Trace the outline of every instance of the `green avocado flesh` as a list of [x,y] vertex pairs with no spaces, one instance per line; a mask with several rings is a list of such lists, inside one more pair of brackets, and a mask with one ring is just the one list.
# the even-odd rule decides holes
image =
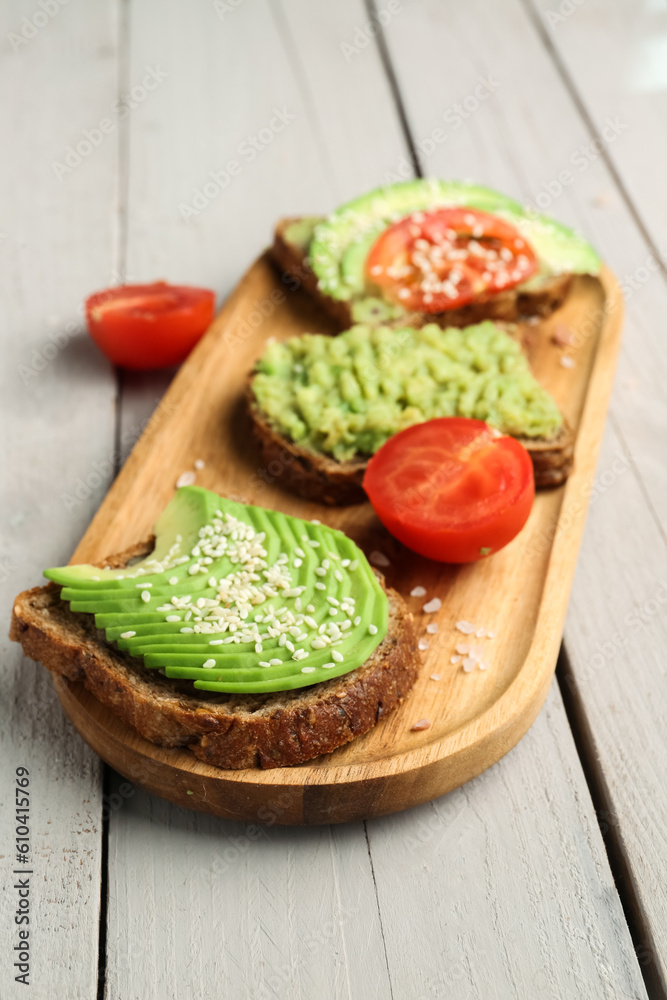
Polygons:
[[518,343],[494,323],[489,321],[469,327],[444,329],[432,323],[420,329],[359,325],[335,337],[310,333],[270,345],[258,363],[252,386],[258,405],[277,429],[300,445],[343,461],[374,454],[389,437],[408,426],[436,417],[461,416],[484,420],[504,433],[519,437],[552,438],[562,426],[562,417],[553,398],[534,378]]
[[[315,226],[309,248],[309,261],[322,291],[331,297],[342,300],[358,300],[378,292],[366,284],[365,261],[372,246],[384,229],[412,212],[432,210],[445,207],[468,207],[499,216],[514,225],[533,248],[538,258],[539,271],[517,288],[519,292],[536,290],[546,278],[565,273],[597,274],[602,263],[591,245],[572,230],[548,217],[524,210],[518,202],[490,189],[466,182],[417,179],[377,189],[342,206]],[[354,320],[367,321],[364,317],[354,313]]]
[[235,693],[262,693],[296,689],[343,675],[366,663],[386,634],[388,626],[388,599],[361,550],[341,531],[269,510],[234,502],[195,486],[180,488],[156,524],[156,548],[150,556],[123,569],[102,569],[86,564],[46,570],[44,575],[62,586],[61,596],[75,612],[94,614],[96,626],[105,631],[107,640],[136,657],[141,657],[146,668],[160,668],[167,677],[193,680],[195,689]]

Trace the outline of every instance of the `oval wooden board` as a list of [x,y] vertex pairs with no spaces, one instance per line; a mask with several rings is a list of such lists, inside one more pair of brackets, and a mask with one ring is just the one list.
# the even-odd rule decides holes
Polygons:
[[[189,750],[154,747],[95,700],[82,686],[57,677],[56,690],[71,720],[93,749],[120,773],[158,795],[184,806],[239,820],[307,824],[338,822],[381,815],[424,802],[455,788],[492,765],[520,740],[541,708],[553,675],[619,347],[623,307],[618,285],[608,269],[598,279],[578,278],[562,310],[536,328],[531,360],[538,378],[554,395],[577,434],[574,471],[565,486],[539,493],[525,530],[494,558],[470,566],[454,567],[431,562],[406,551],[385,532],[368,504],[332,509],[303,501],[279,489],[279,468],[263,468],[248,432],[242,404],[243,382],[269,336],[283,339],[305,330],[334,332],[315,304],[301,292],[288,290],[264,255],[252,266],[173,382],[74,554],[73,562],[96,561],[150,535],[155,520],[174,493],[176,479],[199,458],[206,463],[196,482],[219,493],[307,518],[316,517],[347,532],[368,554],[377,549],[388,557],[387,580],[402,593],[415,616],[418,634],[428,640],[419,680],[402,707],[365,736],[331,754],[297,767],[271,770],[222,771],[199,762]],[[475,640],[486,645],[489,670],[466,673],[450,659],[463,635],[453,627],[462,618],[495,632],[496,638]],[[552,343],[551,332],[560,323],[576,333],[575,368],[561,366],[562,351]],[[443,601],[438,614],[423,614],[424,599],[409,597],[416,584]],[[427,717],[433,725],[425,731],[411,732],[412,723]],[[438,632],[426,635],[426,623],[438,624]]]

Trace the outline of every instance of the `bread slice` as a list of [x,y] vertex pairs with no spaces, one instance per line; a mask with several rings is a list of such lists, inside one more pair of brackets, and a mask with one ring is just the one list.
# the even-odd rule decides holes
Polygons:
[[[407,313],[394,323],[403,326],[421,326],[432,321],[441,326],[466,326],[486,319],[513,322],[532,316],[547,317],[565,301],[574,276],[567,274],[545,279],[538,289],[530,292],[521,292],[516,289],[494,294],[458,309],[435,314]],[[296,282],[315,298],[342,330],[348,329],[354,322],[351,303],[330,297],[319,289],[317,278],[311,269],[308,260],[308,243],[289,240],[286,234],[290,226],[305,221],[299,218],[283,218],[276,225],[273,244],[270,251],[271,257],[283,275],[284,281],[288,284]]]
[[[281,469],[281,484],[287,489],[306,499],[329,505],[346,505],[364,502],[368,499],[361,485],[368,460],[362,456],[350,461],[342,462],[298,445],[273,426],[268,417],[258,405],[253,389],[254,374],[251,374],[246,385],[246,404],[252,430],[265,466],[277,461]],[[558,486],[566,480],[572,468],[574,452],[574,432],[565,420],[558,434],[551,439],[518,438],[529,453],[532,460],[536,487]]]
[[[9,637],[22,645],[25,654],[71,682],[82,683],[95,697],[149,741],[163,747],[186,747],[200,760],[223,769],[272,768],[303,763],[322,754],[329,753],[366,732],[399,705],[415,683],[420,663],[412,618],[399,594],[385,586],[390,608],[388,633],[369,660],[356,670],[327,682],[291,691],[258,695],[234,695],[195,690],[190,682],[170,679],[107,642],[104,632],[96,629],[93,615],[72,612],[60,595],[60,587],[52,583],[23,592],[15,599]],[[149,553],[153,545],[147,542],[103,563],[117,568]]]

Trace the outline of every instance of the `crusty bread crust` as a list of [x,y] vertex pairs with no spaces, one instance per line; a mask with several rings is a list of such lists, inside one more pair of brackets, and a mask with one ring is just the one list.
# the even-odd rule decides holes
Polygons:
[[[300,690],[259,695],[233,695],[195,690],[190,682],[170,679],[107,642],[103,632],[96,629],[92,615],[74,613],[60,597],[60,588],[53,583],[21,593],[15,600],[9,637],[22,645],[25,654],[72,682],[81,683],[102,703],[152,743],[167,747],[186,747],[202,761],[224,769],[271,768],[297,764],[332,751],[366,732],[401,703],[415,682],[420,662],[411,615],[399,594],[385,586],[390,606],[389,630],[368,662],[347,675]],[[146,543],[105,562],[117,567],[151,550]]]
[[[368,460],[362,457],[346,462],[341,462],[298,445],[273,426],[258,404],[253,389],[254,373],[250,374],[246,387],[246,404],[252,432],[262,457],[263,464],[268,467],[273,461],[281,467],[281,484],[287,489],[307,499],[330,505],[340,506],[364,502],[368,499],[361,485]],[[565,420],[559,432],[553,439],[518,438],[532,458],[536,488],[561,485],[567,478],[572,468],[574,452],[574,433]]]
[[[572,282],[572,275],[560,275],[548,279],[538,291],[518,293],[515,289],[497,293],[458,309],[435,314],[413,313],[404,314],[395,324],[417,327],[434,322],[443,327],[456,326],[461,327],[489,319],[515,323],[525,317],[536,316],[546,317],[556,310],[565,300]],[[292,224],[300,222],[300,218],[284,218],[277,223],[270,255],[282,274],[295,281],[317,300],[326,311],[339,325],[341,331],[349,328],[354,323],[350,303],[332,298],[321,291],[303,249],[286,238],[286,231]]]

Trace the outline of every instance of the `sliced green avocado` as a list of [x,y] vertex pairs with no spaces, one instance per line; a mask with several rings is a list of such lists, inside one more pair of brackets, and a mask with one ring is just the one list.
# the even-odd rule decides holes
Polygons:
[[169,677],[191,679],[197,689],[238,693],[258,693],[296,689],[349,673],[367,661],[388,631],[388,599],[362,552],[343,533],[328,527],[226,499],[195,486],[181,488],[157,521],[154,553],[119,571],[84,565],[45,570],[46,577],[62,585],[61,596],[75,612],[94,614],[96,627],[105,629],[106,639]]
[[562,426],[562,417],[552,396],[535,380],[519,344],[502,329],[489,321],[469,327],[444,329],[433,323],[419,329],[359,324],[333,338],[323,335],[307,334],[270,345],[258,363],[252,389],[259,406],[275,428],[301,446],[343,461],[374,454],[393,434],[416,423],[442,416],[465,416],[483,420],[507,434],[522,437],[552,439]]
[[369,250],[383,229],[412,212],[451,206],[464,206],[497,215],[514,224],[532,245],[539,259],[540,272],[519,289],[535,287],[547,277],[564,273],[598,273],[601,263],[595,251],[583,238],[567,227],[547,217],[526,212],[518,202],[491,189],[467,182],[430,179],[416,179],[377,189],[342,206],[315,227],[309,250],[309,260],[322,291],[336,299],[347,300],[363,297],[366,291],[365,263]]

